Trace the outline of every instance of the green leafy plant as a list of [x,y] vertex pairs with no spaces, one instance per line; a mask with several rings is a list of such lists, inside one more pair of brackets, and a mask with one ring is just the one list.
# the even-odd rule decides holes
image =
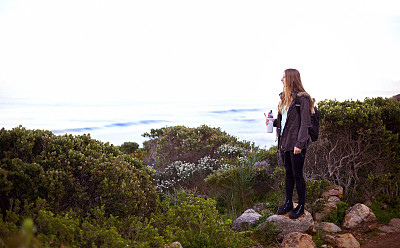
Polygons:
[[346,211],[349,207],[349,204],[341,201],[336,203],[337,209],[330,212],[327,217],[326,217],[321,221],[330,222],[336,224],[337,226],[341,226],[341,225],[346,213]]
[[276,224],[272,222],[266,221],[263,227],[257,228],[253,231],[252,237],[260,244],[265,246],[277,243],[276,238],[277,235],[282,232],[276,225]]
[[104,205],[107,213],[120,216],[133,215],[149,215],[157,206],[157,196],[151,182],[150,171],[137,160],[120,152],[117,147],[91,139],[89,135],[74,136],[70,135],[57,136],[48,131],[34,130],[28,130],[20,126],[11,130],[0,129],[0,144],[1,148],[0,157],[0,206],[3,213],[10,208],[11,201],[15,200],[33,202],[39,197],[47,200],[52,210],[56,212],[67,211],[71,208],[84,213],[89,213],[90,209]]

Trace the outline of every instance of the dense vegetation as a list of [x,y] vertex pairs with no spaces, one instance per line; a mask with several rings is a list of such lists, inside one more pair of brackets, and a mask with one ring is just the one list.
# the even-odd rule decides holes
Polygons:
[[[149,139],[141,149],[136,142],[127,142],[118,147],[91,139],[89,135],[74,136],[70,135],[57,136],[48,131],[38,130],[28,130],[20,126],[11,130],[1,129],[0,134],[0,247],[17,247],[28,244],[32,247],[59,247],[64,244],[70,247],[162,247],[175,241],[181,242],[184,247],[250,247],[256,243],[267,245],[279,231],[269,227],[245,234],[234,232],[230,226],[234,218],[256,203],[269,201],[268,209],[274,210],[283,196],[283,170],[276,147],[265,150],[245,141],[241,141],[217,128],[212,128],[204,125],[196,128],[179,126],[154,129],[143,135]],[[333,183],[345,188],[347,204],[369,200],[381,219],[386,221],[379,206],[384,205],[394,213],[400,209],[399,195],[400,169],[400,103],[392,99],[375,98],[362,101],[347,101],[325,100],[318,104],[321,114],[320,139],[309,147],[305,174],[307,179],[307,201],[311,203],[318,198],[323,187]],[[343,216],[343,207],[329,219],[338,223]]]

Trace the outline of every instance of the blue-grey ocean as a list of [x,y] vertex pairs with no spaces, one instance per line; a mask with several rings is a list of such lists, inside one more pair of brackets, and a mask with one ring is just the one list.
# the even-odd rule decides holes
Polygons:
[[264,112],[271,110],[276,114],[276,106],[261,99],[257,99],[242,101],[232,98],[213,100],[197,99],[153,101],[119,101],[97,102],[75,102],[51,101],[23,98],[1,98],[0,103],[1,128],[11,129],[20,125],[29,129],[38,129],[49,130],[58,135],[69,134],[77,135],[90,133],[91,138],[116,145],[120,145],[125,142],[136,142],[141,146],[146,139],[141,135],[153,129],[169,126],[182,125],[189,127],[197,127],[203,124],[212,127],[217,127],[240,140],[250,141],[263,148],[268,148],[276,143],[274,133],[267,133],[265,122]]

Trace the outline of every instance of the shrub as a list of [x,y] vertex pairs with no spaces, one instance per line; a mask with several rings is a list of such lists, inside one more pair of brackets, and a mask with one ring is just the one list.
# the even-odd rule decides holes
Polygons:
[[149,138],[149,141],[144,142],[144,148],[148,151],[143,164],[153,166],[157,169],[162,169],[167,166],[176,161],[183,161],[189,163],[195,163],[200,159],[207,156],[215,159],[215,153],[220,146],[226,144],[247,149],[254,147],[250,142],[239,142],[236,137],[231,136],[217,128],[213,128],[203,125],[196,128],[190,128],[183,126],[166,127],[159,129],[151,129],[151,132],[143,134],[143,136]]
[[211,173],[219,167],[218,160],[210,158],[209,156],[199,159],[198,164],[190,163],[185,163],[181,161],[176,161],[168,166],[163,170],[156,170],[154,174],[154,179],[157,185],[157,192],[162,194],[174,192],[178,188],[186,188],[190,189],[197,188],[204,189],[204,179]]
[[0,204],[3,214],[10,208],[11,201],[15,200],[33,202],[39,197],[48,201],[51,210],[57,213],[71,209],[84,213],[89,213],[90,209],[104,205],[107,213],[120,216],[133,215],[149,215],[157,206],[157,196],[152,185],[149,171],[137,160],[121,153],[116,147],[91,139],[89,135],[75,136],[70,135],[56,136],[49,131],[33,130],[27,130],[21,126],[10,130],[0,129],[0,144],[1,148],[0,157]]
[[169,202],[167,199],[163,204],[163,209],[161,213],[154,215],[151,221],[158,230],[160,230],[160,235],[164,237],[167,243],[179,240],[183,247],[247,247],[252,245],[252,241],[239,233],[235,233],[231,228],[232,221],[223,222],[216,208],[216,202],[212,199],[207,199],[197,198],[192,195],[182,192],[179,196],[179,203],[169,206]]
[[391,219],[394,218],[400,218],[400,204],[397,204],[399,205],[393,207],[384,203],[377,201],[378,202],[373,202],[371,206],[370,207],[379,222],[383,223],[388,224]]
[[254,230],[252,237],[260,244],[264,246],[267,246],[272,244],[276,242],[276,237],[279,233],[283,232],[276,226],[276,224],[272,222],[266,221],[264,226]]
[[128,155],[135,153],[138,148],[139,148],[139,144],[135,142],[124,142],[119,148],[122,152]]
[[[320,127],[320,139],[308,148],[305,169],[305,173],[308,178],[327,178],[330,183],[340,185],[345,189],[345,199],[353,202],[357,201],[374,200],[378,194],[384,193],[388,195],[389,201],[393,201],[398,198],[400,192],[398,191],[400,178],[400,154],[399,129],[400,103],[392,99],[374,98],[367,98],[362,102],[349,100],[341,102],[334,100],[326,100],[318,103],[321,116]],[[369,183],[372,179],[380,181],[379,187]],[[383,178],[390,173],[390,180]]]
[[280,177],[279,169],[277,167],[273,170],[269,167],[259,166],[260,162],[260,157],[258,152],[252,152],[247,157],[237,158],[236,165],[230,166],[225,166],[215,171],[206,178],[205,182],[214,188],[214,190],[216,197],[221,199],[227,207],[232,215],[236,217],[247,207],[251,205],[255,199],[261,199],[265,197],[265,193],[269,190],[275,190],[274,186],[277,185]]

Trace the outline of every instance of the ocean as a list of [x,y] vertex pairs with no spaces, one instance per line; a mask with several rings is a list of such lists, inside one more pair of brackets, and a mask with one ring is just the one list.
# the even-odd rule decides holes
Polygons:
[[261,99],[240,100],[233,98],[169,100],[149,101],[112,101],[70,102],[42,100],[33,98],[1,98],[0,105],[1,126],[8,130],[21,125],[28,129],[36,129],[49,130],[58,135],[71,134],[75,135],[90,134],[91,138],[116,145],[120,145],[126,142],[136,142],[141,146],[146,139],[141,135],[154,129],[169,126],[181,125],[189,127],[198,127],[202,125],[219,128],[243,141],[249,141],[262,148],[268,148],[276,144],[275,133],[267,133],[264,114],[272,110],[276,115],[276,106]]

